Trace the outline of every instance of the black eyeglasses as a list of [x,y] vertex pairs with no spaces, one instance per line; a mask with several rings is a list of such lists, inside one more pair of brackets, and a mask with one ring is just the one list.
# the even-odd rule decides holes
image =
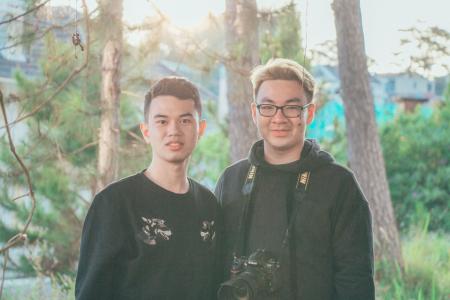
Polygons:
[[259,104],[256,106],[261,116],[267,117],[271,117],[275,116],[278,110],[281,110],[283,115],[287,118],[294,118],[299,117],[304,110],[312,104],[310,103],[307,104],[303,106],[299,105],[289,105],[279,106],[271,104]]

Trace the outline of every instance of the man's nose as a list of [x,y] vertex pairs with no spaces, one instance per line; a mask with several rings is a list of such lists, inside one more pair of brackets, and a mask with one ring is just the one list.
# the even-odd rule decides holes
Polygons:
[[169,122],[168,130],[168,134],[171,135],[179,135],[181,131],[179,122],[175,121],[170,121],[172,122]]
[[275,122],[286,122],[287,120],[287,119],[284,115],[282,111],[282,109],[278,108],[275,114],[272,118],[272,121]]

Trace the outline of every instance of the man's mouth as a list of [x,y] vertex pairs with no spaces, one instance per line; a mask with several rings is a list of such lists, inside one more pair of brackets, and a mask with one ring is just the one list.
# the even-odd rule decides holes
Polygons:
[[166,146],[171,150],[178,150],[182,148],[183,144],[184,143],[178,142],[173,141],[175,142],[170,142],[166,143]]
[[275,136],[286,136],[288,134],[289,130],[287,129],[271,129],[271,133]]

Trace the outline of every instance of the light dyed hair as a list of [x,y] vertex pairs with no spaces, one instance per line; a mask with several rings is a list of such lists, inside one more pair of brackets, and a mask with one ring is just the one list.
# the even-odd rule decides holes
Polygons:
[[302,66],[293,60],[280,58],[276,58],[268,61],[266,64],[257,66],[252,70],[250,78],[253,86],[253,94],[255,101],[260,87],[263,82],[269,80],[290,80],[297,81],[303,88],[306,97],[307,103],[311,103],[313,101],[315,82],[311,74]]

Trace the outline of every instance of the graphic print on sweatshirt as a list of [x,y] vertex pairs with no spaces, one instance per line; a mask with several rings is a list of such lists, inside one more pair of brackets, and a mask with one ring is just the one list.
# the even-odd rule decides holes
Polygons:
[[215,237],[214,221],[206,221],[206,220],[202,222],[200,233],[201,240],[204,242],[210,242],[214,241]]
[[157,244],[159,241],[169,240],[172,235],[172,230],[166,225],[166,221],[161,219],[155,218],[149,218],[141,217],[143,222],[142,231],[138,235],[144,243],[152,246]]

